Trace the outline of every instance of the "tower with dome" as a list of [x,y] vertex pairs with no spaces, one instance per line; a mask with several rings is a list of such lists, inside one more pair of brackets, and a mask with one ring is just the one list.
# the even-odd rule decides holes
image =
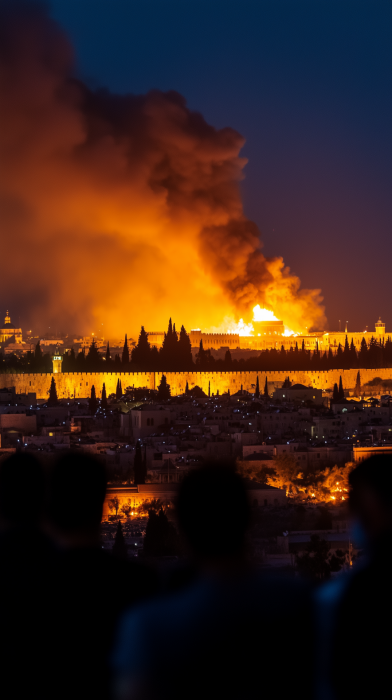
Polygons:
[[17,327],[11,322],[11,318],[8,310],[5,317],[4,322],[0,328],[0,343],[3,343],[15,337],[14,342],[17,344],[22,343],[22,329]]

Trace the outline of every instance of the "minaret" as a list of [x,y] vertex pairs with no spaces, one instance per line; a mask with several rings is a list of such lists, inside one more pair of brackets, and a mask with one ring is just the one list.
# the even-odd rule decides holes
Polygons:
[[53,362],[53,374],[62,372],[62,366],[63,356],[59,354],[58,347],[56,347],[56,351],[53,357],[52,364]]
[[382,322],[381,317],[379,317],[379,319],[377,323],[375,325],[375,332],[377,336],[384,336],[385,334],[385,323]]

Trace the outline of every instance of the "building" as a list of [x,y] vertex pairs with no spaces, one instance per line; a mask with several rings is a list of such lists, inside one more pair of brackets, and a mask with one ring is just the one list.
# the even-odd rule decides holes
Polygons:
[[4,343],[13,339],[15,344],[22,344],[22,329],[17,327],[11,322],[11,318],[7,310],[3,326],[0,330],[0,343]]
[[145,437],[156,431],[158,432],[162,432],[162,428],[170,424],[171,415],[170,410],[164,409],[153,409],[149,406],[143,406],[137,409],[133,409],[127,414],[128,418],[128,435],[132,435],[135,440],[143,439]]
[[382,446],[373,445],[365,446],[353,446],[352,457],[354,462],[360,462],[365,460],[371,457],[381,455],[389,455],[391,459],[391,466],[392,464],[392,444]]
[[[146,502],[156,499],[161,501],[163,505],[168,506],[175,504],[178,493],[179,484],[175,482],[168,483],[155,483],[132,486],[108,486],[103,509],[103,520],[107,520],[110,515],[115,514],[110,502],[116,495],[120,503],[119,504],[119,513],[123,504],[128,504],[132,507],[136,508]],[[276,506],[285,505],[287,501],[286,492],[282,489],[280,489],[251,480],[246,480],[246,487],[251,506],[256,507]]]
[[322,390],[311,387],[307,387],[301,384],[297,383],[288,387],[276,389],[273,395],[273,399],[288,402],[299,402],[304,403],[308,401],[312,402],[313,404],[320,405],[323,403],[322,394]]
[[[212,333],[204,332],[199,329],[191,330],[189,335],[192,348],[198,348],[202,340],[204,350],[225,348],[230,349],[245,349],[262,350],[274,348],[279,349],[283,346],[287,351],[297,345],[300,350],[302,346],[307,350],[313,351],[317,348],[323,352],[328,352],[330,348],[335,355],[340,344],[343,348],[347,339],[350,345],[352,340],[355,347],[359,351],[363,337],[369,345],[372,336],[379,340],[387,337],[385,325],[380,318],[375,325],[374,334],[366,330],[359,332],[349,332],[346,324],[345,331],[331,332],[317,332],[305,334],[295,334],[287,335],[282,321],[252,321],[254,331],[253,335],[244,336],[237,333]],[[148,332],[149,338],[151,344],[159,348],[163,343],[165,332]]]

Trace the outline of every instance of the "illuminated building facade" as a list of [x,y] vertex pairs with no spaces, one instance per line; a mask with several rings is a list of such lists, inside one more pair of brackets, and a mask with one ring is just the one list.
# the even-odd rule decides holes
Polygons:
[[0,330],[0,342],[2,343],[7,341],[14,337],[17,344],[22,343],[22,328],[16,328],[14,324],[12,324],[10,315],[7,310],[3,326]]
[[[350,345],[352,340],[357,351],[359,351],[363,337],[369,345],[372,336],[378,341],[387,337],[384,323],[379,319],[375,326],[374,334],[368,331],[356,332],[343,331],[335,332],[318,332],[306,334],[287,334],[282,321],[253,321],[254,334],[250,335],[241,335],[237,333],[206,333],[199,329],[190,331],[189,337],[193,348],[198,348],[202,340],[204,350],[211,349],[219,350],[219,348],[264,350],[274,348],[280,349],[283,345],[286,350],[293,348],[297,345],[300,350],[303,343],[305,349],[313,351],[318,347],[319,351],[328,352],[330,348],[335,355],[340,344],[343,348],[347,338]],[[163,331],[148,333],[150,344],[161,348],[165,335]]]

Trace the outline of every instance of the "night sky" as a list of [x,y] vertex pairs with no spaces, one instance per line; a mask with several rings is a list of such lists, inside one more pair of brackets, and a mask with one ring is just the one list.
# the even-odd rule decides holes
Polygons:
[[50,0],[51,15],[64,27],[75,47],[79,75],[92,87],[106,86],[116,92],[144,93],[152,88],[173,89],[184,95],[191,109],[199,110],[214,127],[232,126],[247,139],[242,154],[249,159],[242,186],[246,214],[259,225],[266,255],[282,255],[292,271],[300,276],[304,287],[322,287],[330,329],[348,320],[351,330],[371,329],[380,314],[392,332],[391,277],[392,248],[391,235],[392,90],[392,4],[388,2],[281,1],[159,0]]

